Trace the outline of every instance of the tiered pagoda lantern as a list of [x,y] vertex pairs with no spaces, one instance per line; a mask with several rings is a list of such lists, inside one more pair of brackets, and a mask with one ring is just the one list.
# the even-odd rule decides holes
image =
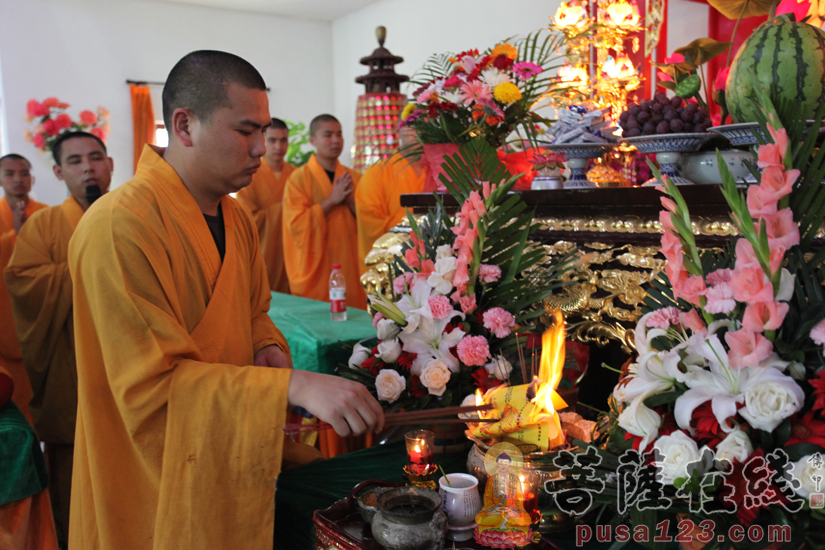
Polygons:
[[395,55],[383,47],[386,37],[386,28],[380,25],[376,30],[379,47],[370,55],[361,59],[360,63],[369,67],[369,73],[355,78],[356,82],[365,86],[365,93],[358,97],[356,112],[356,123],[354,144],[352,150],[352,165],[355,170],[362,171],[381,160],[390,156],[398,149],[398,122],[406,100],[406,95],[400,92],[400,84],[409,80],[409,76],[396,74],[394,65],[403,62],[403,58]]

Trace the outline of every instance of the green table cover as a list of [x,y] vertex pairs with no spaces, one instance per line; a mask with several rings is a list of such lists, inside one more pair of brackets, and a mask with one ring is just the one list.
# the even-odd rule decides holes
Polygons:
[[330,319],[330,303],[279,293],[273,292],[268,315],[285,336],[290,347],[294,366],[298,369],[329,374],[333,374],[337,366],[348,361],[351,352],[341,343],[351,343],[376,335],[370,316],[366,311],[353,308],[347,308],[347,321],[334,322]]
[[[402,469],[407,461],[404,441],[396,441],[303,466],[299,468],[281,473],[278,480],[276,495],[276,512],[274,538],[277,548],[295,550],[312,550],[314,546],[314,528],[312,517],[314,511],[327,508],[337,501],[346,497],[355,485],[367,479],[381,479],[392,482],[402,482]],[[588,550],[610,547],[608,543],[597,543],[594,538],[580,547],[576,547],[575,530],[545,536],[563,549],[583,548]],[[467,452],[436,457],[436,461],[447,473],[466,472]],[[627,550],[637,550],[643,548],[639,544],[631,542],[623,547]]]
[[26,419],[13,402],[9,402],[4,408],[0,409],[0,506],[23,499],[38,493],[47,487],[48,479],[44,460],[36,434]]

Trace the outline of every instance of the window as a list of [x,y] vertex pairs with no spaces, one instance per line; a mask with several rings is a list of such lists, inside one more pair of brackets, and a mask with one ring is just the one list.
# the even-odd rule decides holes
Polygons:
[[160,147],[168,147],[168,135],[163,121],[156,121],[155,126],[155,144]]

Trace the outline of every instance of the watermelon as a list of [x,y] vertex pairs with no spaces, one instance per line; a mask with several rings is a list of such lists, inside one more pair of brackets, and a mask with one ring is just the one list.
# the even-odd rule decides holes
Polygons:
[[761,25],[742,45],[732,62],[725,88],[725,100],[733,121],[739,123],[757,121],[756,114],[758,107],[751,96],[753,89],[753,74],[769,89],[772,102],[783,99],[802,104],[812,114],[820,102],[825,100],[825,32],[816,27],[803,23],[780,20]]

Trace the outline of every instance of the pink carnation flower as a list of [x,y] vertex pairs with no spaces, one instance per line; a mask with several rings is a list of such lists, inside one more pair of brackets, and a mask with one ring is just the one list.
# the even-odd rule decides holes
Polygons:
[[773,301],[750,304],[746,307],[742,321],[742,326],[746,329],[760,333],[766,330],[777,330],[781,326],[783,321],[789,310],[789,304]]
[[712,314],[725,314],[729,313],[735,309],[736,305],[733,288],[727,283],[719,283],[708,288],[704,293],[706,300],[705,311]]
[[670,326],[678,324],[679,320],[680,310],[675,307],[668,307],[658,310],[647,320],[646,325],[649,328],[657,328],[663,330],[668,330]]
[[760,363],[768,358],[773,351],[773,347],[770,341],[760,334],[745,328],[736,331],[726,333],[725,340],[730,350],[728,356],[730,361],[731,367],[738,369],[749,367],[757,367]]
[[478,275],[480,280],[485,283],[493,283],[497,282],[500,278],[502,273],[500,267],[495,265],[489,265],[483,264],[479,266],[479,270]]
[[453,310],[452,306],[448,298],[444,296],[432,296],[427,299],[434,319],[438,319],[439,320],[447,318],[448,316]]
[[710,273],[706,276],[706,280],[707,284],[714,285],[725,283],[729,283],[733,276],[733,269],[719,269]]
[[494,307],[484,312],[483,317],[483,326],[487,329],[495,334],[499,338],[505,338],[511,333],[511,329],[515,326],[515,319],[513,315],[500,307]]
[[483,366],[491,356],[487,340],[482,336],[466,336],[457,344],[457,351],[459,358],[465,365],[472,366]]
[[407,272],[393,279],[393,289],[396,294],[402,294],[406,293],[408,288],[410,288],[415,277],[414,273]]
[[[825,319],[822,319],[811,331],[810,336],[813,341],[818,345],[825,346]],[[825,350],[823,353],[825,354]]]

